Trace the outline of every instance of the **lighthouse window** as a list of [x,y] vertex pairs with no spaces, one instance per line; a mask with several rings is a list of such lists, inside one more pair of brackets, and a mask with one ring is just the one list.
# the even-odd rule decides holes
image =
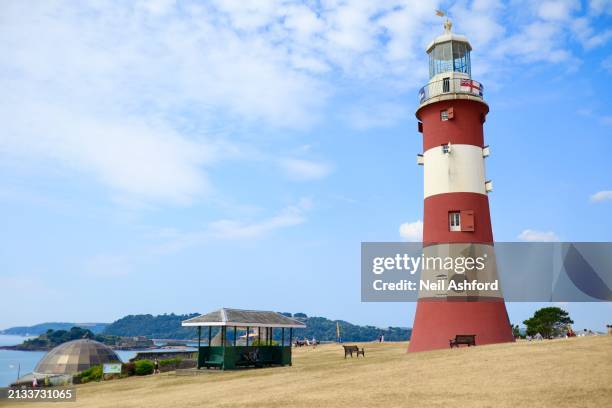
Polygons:
[[470,74],[470,70],[469,49],[466,43],[460,42],[452,42],[453,61],[453,65],[454,71],[464,73]]
[[438,74],[453,71],[471,75],[470,48],[469,44],[462,41],[450,41],[437,44],[428,52],[430,57],[429,64],[430,78],[431,78]]
[[450,79],[448,76],[447,78],[443,78],[443,83],[442,81],[443,88],[442,92],[446,93],[449,92],[450,92]]
[[445,121],[449,120],[448,110],[442,110],[440,113],[440,117],[441,121]]
[[456,211],[452,212],[449,212],[449,227],[450,231],[461,231],[460,218],[460,212]]
[[432,77],[439,73],[451,71],[453,70],[453,63],[451,42],[446,42],[444,43],[438,44],[434,47],[430,53],[430,77]]

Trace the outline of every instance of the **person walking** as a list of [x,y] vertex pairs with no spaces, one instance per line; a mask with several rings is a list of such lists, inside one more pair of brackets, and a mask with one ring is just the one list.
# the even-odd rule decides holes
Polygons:
[[159,366],[159,362],[157,358],[154,361],[154,374],[159,374],[160,372]]

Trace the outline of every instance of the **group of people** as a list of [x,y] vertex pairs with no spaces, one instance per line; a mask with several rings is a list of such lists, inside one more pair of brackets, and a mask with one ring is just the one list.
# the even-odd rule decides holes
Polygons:
[[[595,335],[595,334],[592,330],[588,329],[584,329],[583,331],[578,333],[574,332],[572,328],[568,328],[564,336],[562,335],[558,337],[562,337],[569,338],[579,336],[577,337],[590,336]],[[524,338],[529,341],[536,340],[544,340],[544,335],[543,337],[539,332],[532,336],[528,335]],[[552,338],[554,337],[549,337]]]
[[532,336],[528,335],[524,338],[529,341],[536,340],[543,340],[544,338],[539,332]]
[[303,340],[296,339],[294,342],[294,347],[309,346],[313,346],[313,348],[316,348],[317,344],[319,344],[319,342],[313,336],[312,340],[310,340],[306,338]]
[[590,336],[595,335],[595,334],[592,330],[588,329],[584,329],[583,331],[578,333],[578,334],[571,329],[573,328],[569,328],[566,333],[565,336],[567,338],[574,337],[579,336],[577,337]]

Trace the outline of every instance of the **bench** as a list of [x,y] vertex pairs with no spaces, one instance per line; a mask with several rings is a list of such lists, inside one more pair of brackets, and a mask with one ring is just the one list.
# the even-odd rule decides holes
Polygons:
[[213,367],[218,368],[222,368],[224,363],[224,359],[222,355],[213,355],[210,360],[205,360],[203,366],[207,368]]
[[364,348],[359,349],[358,346],[354,345],[349,345],[347,346],[345,345],[343,346],[345,354],[344,357],[346,360],[347,355],[351,354],[350,355],[352,359],[353,355],[354,351],[357,355],[357,359],[361,354],[364,358],[365,356],[365,352]]
[[475,339],[476,335],[456,335],[454,339],[449,339],[450,348],[457,347],[459,347],[459,345],[464,344],[468,346],[468,347],[477,345],[476,344]]

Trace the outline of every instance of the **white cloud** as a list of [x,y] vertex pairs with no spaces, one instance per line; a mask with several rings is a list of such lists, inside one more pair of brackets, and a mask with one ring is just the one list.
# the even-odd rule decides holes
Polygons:
[[551,231],[546,232],[529,229],[525,229],[518,236],[518,240],[529,242],[555,242],[559,241],[559,237],[555,233]]
[[423,223],[421,220],[417,220],[417,221],[409,223],[404,223],[400,225],[399,229],[399,233],[402,238],[407,241],[412,242],[418,242],[422,241],[423,235]]
[[[192,202],[210,190],[206,169],[226,156],[216,137],[222,137],[227,147],[238,141],[232,130],[249,126],[306,129],[326,116],[331,99],[339,92],[386,89],[398,100],[402,93],[423,83],[427,77],[424,46],[441,31],[441,21],[431,12],[440,5],[434,0],[383,0],[379,2],[330,1],[307,3],[277,0],[221,1],[208,2],[160,0],[110,3],[33,2],[10,1],[2,3],[3,23],[0,27],[0,86],[4,91],[0,109],[3,130],[0,140],[1,152],[33,163],[42,161],[93,178],[118,194],[162,202]],[[486,72],[489,65],[507,66],[536,61],[556,63],[573,59],[566,40],[574,32],[586,48],[606,44],[612,32],[593,28],[591,15],[582,15],[576,1],[544,2],[520,8],[520,13],[496,1],[458,1],[451,11],[456,16],[455,31],[468,33],[480,55],[475,72]],[[404,113],[387,103],[370,117],[361,118],[361,127],[385,127],[401,119]],[[330,170],[319,164],[302,172],[321,177]],[[593,1],[589,8],[594,14],[605,12],[607,1]],[[517,21],[511,27],[503,21]],[[227,130],[218,136],[218,128]]]
[[590,201],[594,203],[599,202],[612,200],[612,191],[610,190],[605,190],[594,193],[590,197]]
[[307,181],[320,179],[329,175],[332,170],[331,166],[327,163],[317,162],[309,160],[293,158],[280,159],[279,164],[286,174],[288,178],[298,181]]
[[460,1],[455,3],[451,9],[452,15],[456,25],[462,33],[466,34],[474,48],[480,52],[487,48],[494,43],[501,41],[505,38],[506,29],[501,22],[504,6],[500,1],[480,0],[476,0],[468,4]]
[[553,1],[546,1],[538,2],[537,7],[537,13],[539,17],[545,20],[558,20],[562,21],[570,19],[573,12],[580,9],[580,0],[555,0]]
[[608,29],[600,32],[596,32],[591,23],[590,19],[587,17],[580,17],[574,19],[571,23],[571,29],[585,49],[590,49],[604,45],[612,38],[612,29]]
[[303,198],[296,203],[289,205],[272,215],[257,220],[231,219],[223,219],[212,221],[201,230],[191,231],[179,231],[171,229],[159,229],[156,234],[164,243],[156,248],[154,252],[174,252],[184,248],[202,244],[212,240],[229,240],[260,239],[268,236],[276,231],[300,225],[307,221],[306,213],[314,206],[309,198]]
[[590,12],[596,15],[602,14],[603,13],[608,14],[612,14],[612,0],[590,0],[589,2],[589,6]]
[[566,46],[562,36],[563,27],[556,23],[537,21],[524,26],[519,32],[500,42],[494,51],[494,55],[499,58],[516,56],[521,58],[524,62],[537,62],[542,61],[556,63],[570,59],[572,57]]
[[[51,106],[25,102],[19,103],[8,98],[6,105],[1,102],[0,117],[5,125],[5,134],[0,140],[0,149],[15,156],[59,163],[65,168],[86,175],[90,175],[116,192],[140,199],[168,201],[179,203],[187,203],[194,197],[207,191],[209,187],[208,181],[201,167],[212,162],[221,152],[214,144],[189,140],[163,124],[153,123],[140,119],[94,116],[74,109],[69,111]],[[30,115],[37,120],[27,120]]]
[[188,203],[203,196],[210,190],[206,167],[230,155],[234,142],[216,140],[218,135],[208,130],[235,120],[285,127],[308,127],[317,117],[317,110],[325,101],[327,92],[316,77],[293,68],[286,48],[276,47],[271,37],[243,35],[236,31],[240,26],[225,26],[219,14],[223,10],[207,10],[193,3],[180,12],[172,2],[140,3],[138,7],[118,4],[108,7],[101,3],[83,5],[79,8],[66,3],[39,3],[26,7],[22,2],[12,2],[2,9],[8,23],[0,25],[0,51],[4,56],[0,63],[0,86],[7,91],[0,105],[0,119],[3,124],[0,152],[24,162],[41,163],[48,167],[63,169],[65,174],[91,177],[110,189],[112,196],[127,196],[126,200],[151,200],[155,202]]
[[227,219],[213,222],[209,227],[209,232],[212,237],[219,239],[234,239],[257,238],[268,234],[275,230],[295,226],[305,222],[305,217],[300,209],[293,207],[288,207],[280,213],[272,217],[259,221],[251,223]]

